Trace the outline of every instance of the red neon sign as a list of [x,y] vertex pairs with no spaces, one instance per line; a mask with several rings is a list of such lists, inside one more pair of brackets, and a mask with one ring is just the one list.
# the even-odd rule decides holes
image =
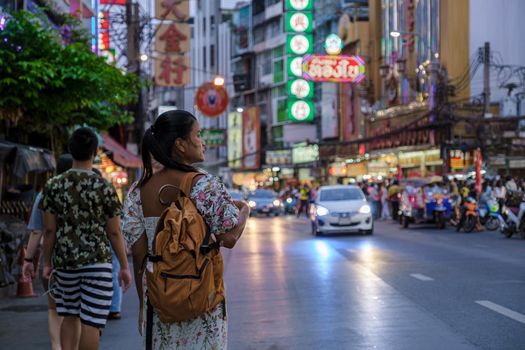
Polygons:
[[320,82],[344,82],[359,83],[365,78],[365,63],[361,57],[357,56],[350,56],[316,55],[305,55],[303,59],[303,77],[308,80]]

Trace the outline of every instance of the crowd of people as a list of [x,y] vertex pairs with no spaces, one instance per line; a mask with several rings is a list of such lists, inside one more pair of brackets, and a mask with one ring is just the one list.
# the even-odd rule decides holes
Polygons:
[[[454,177],[449,178],[445,176],[441,178],[435,178],[426,184],[426,188],[433,194],[437,193],[446,194],[449,198],[458,199],[454,202],[460,207],[468,197],[477,200],[479,206],[483,206],[490,201],[496,201],[501,209],[509,197],[512,193],[525,193],[525,178],[521,179],[515,176],[485,178],[482,182],[481,191],[478,191],[474,179],[465,180]],[[373,216],[375,220],[397,220],[398,218],[401,195],[402,191],[408,186],[401,186],[397,179],[386,179],[380,182],[359,182],[358,185],[363,191],[371,204]],[[425,200],[425,189],[420,189],[423,203]]]
[[[525,192],[525,178],[521,179],[512,176],[487,178],[483,179],[481,192],[477,192],[475,181],[471,179],[461,179],[446,176],[442,177],[433,177],[425,186],[433,193],[441,193],[453,198],[457,197],[460,203],[468,197],[476,199],[482,205],[491,200],[495,200],[502,207],[510,193]],[[380,181],[359,181],[354,184],[361,188],[371,206],[374,220],[398,220],[401,193],[411,181],[401,184],[397,178],[387,178]],[[293,204],[296,208],[297,217],[304,214],[308,218],[309,205],[315,201],[320,186],[316,183],[304,182],[297,186],[289,186],[279,192],[279,197],[284,201],[289,198],[295,199]],[[421,188],[421,195],[425,195],[425,191]]]

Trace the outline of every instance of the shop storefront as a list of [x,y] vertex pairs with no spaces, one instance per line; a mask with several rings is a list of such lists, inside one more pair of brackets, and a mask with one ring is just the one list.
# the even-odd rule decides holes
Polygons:
[[121,201],[124,199],[131,184],[139,178],[142,165],[141,159],[126,149],[108,135],[103,135],[102,138],[101,148],[105,151],[100,151],[98,155],[100,160],[96,165],[104,178],[114,186]]
[[431,149],[429,150],[407,152],[401,152],[398,154],[399,164],[403,178],[423,177],[434,176],[439,176],[443,175],[443,162],[440,157],[440,149]]
[[319,170],[318,166],[319,158],[319,146],[316,144],[309,145],[305,143],[295,144],[292,150],[292,162],[297,173],[297,179],[301,182],[310,182],[319,178]]

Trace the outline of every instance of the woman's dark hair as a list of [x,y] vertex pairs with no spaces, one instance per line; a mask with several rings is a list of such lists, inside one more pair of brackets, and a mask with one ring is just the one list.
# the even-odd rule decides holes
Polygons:
[[86,127],[82,127],[75,130],[69,140],[68,145],[69,151],[74,159],[78,161],[86,161],[93,157],[96,153],[98,146],[98,139],[96,134],[90,129]]
[[167,168],[174,169],[186,172],[196,172],[197,170],[192,166],[181,163],[172,157],[172,151],[174,146],[175,140],[179,138],[186,139],[190,136],[191,131],[194,124],[197,120],[195,116],[188,112],[183,110],[172,110],[164,113],[159,116],[154,123],[145,133],[142,142],[143,173],[138,186],[144,185],[153,175],[152,162],[151,155],[157,161]]

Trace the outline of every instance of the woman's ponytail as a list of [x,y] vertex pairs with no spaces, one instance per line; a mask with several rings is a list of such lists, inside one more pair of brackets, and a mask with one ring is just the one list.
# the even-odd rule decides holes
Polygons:
[[153,139],[153,133],[150,127],[145,133],[142,142],[141,150],[142,154],[143,168],[143,172],[140,180],[139,181],[139,187],[141,187],[150,179],[153,174],[152,160],[151,157],[150,145]]
[[159,116],[153,125],[145,132],[141,146],[143,165],[143,173],[138,185],[141,187],[153,176],[153,170],[152,157],[166,168],[178,170],[185,172],[195,172],[199,171],[195,167],[180,162],[173,158],[172,153],[173,148],[176,138],[188,138],[193,125],[197,119],[189,112],[180,110],[166,112]]

